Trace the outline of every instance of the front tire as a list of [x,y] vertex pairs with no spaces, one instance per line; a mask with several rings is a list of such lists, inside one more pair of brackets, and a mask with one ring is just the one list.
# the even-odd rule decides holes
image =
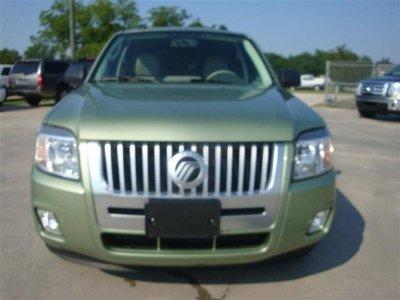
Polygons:
[[0,88],[0,106],[3,105],[4,101],[5,102],[7,98],[7,92],[6,88]]
[[67,95],[68,95],[69,92],[67,88],[59,88],[55,97],[55,103],[57,103],[63,98]]
[[38,106],[41,100],[41,98],[34,96],[27,96],[26,99],[27,103],[31,106],[34,107]]

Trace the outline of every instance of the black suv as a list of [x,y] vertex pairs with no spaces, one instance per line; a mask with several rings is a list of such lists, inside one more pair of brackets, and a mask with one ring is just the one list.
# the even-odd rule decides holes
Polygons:
[[59,83],[71,63],[69,61],[57,60],[23,60],[16,63],[11,71],[9,79],[9,93],[13,95],[19,95],[24,97],[31,106],[37,106],[43,98],[57,98],[58,88]]
[[400,65],[397,65],[395,68],[383,77],[372,78],[361,81],[358,85],[356,95],[356,104],[361,117],[365,117],[369,118],[373,117],[377,114],[384,114],[395,113],[400,114]]
[[70,63],[69,67],[60,81],[59,81],[56,95],[55,100],[57,102],[71,91],[76,88],[80,86],[83,82],[90,68],[94,61],[94,59],[84,59],[86,60],[81,60]]

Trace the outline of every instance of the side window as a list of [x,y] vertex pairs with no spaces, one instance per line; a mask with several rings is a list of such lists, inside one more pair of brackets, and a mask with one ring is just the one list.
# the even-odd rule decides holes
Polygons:
[[20,61],[22,62],[19,62],[15,65],[14,66],[11,71],[12,74],[23,74],[25,75],[37,73],[39,66],[39,62],[24,61]]
[[1,75],[5,76],[9,75],[11,68],[9,67],[4,67],[1,73]]
[[74,78],[78,76],[78,67],[75,63],[74,65],[71,65],[68,69],[65,74],[66,77],[70,78]]
[[53,74],[64,74],[70,64],[63,62],[46,62],[45,65],[44,69],[44,73]]

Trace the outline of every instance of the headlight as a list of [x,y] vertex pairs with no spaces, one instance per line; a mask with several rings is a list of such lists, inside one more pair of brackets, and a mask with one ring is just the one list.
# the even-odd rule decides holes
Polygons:
[[37,167],[44,172],[71,179],[79,180],[79,167],[77,145],[74,135],[69,131],[65,129],[45,125],[39,129],[36,142],[35,161]]
[[363,87],[362,83],[359,83],[356,89],[356,95],[359,96],[362,94],[362,87]]
[[325,128],[317,130],[306,132],[299,136],[296,145],[296,150],[294,162],[293,179],[298,180],[319,175],[324,173],[332,169],[332,165],[333,145],[329,133]]
[[400,82],[394,82],[396,83],[391,83],[389,88],[388,91],[388,96],[393,99],[400,99]]

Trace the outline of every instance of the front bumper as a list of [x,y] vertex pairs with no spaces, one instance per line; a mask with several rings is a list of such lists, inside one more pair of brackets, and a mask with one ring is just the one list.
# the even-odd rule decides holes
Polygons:
[[359,110],[361,110],[377,114],[387,114],[391,113],[398,114],[400,113],[400,101],[395,103],[393,99],[391,99],[384,97],[362,96],[357,96],[356,99],[356,105]]
[[[328,233],[335,211],[335,175],[333,171],[317,177],[289,184],[291,175],[291,163],[287,161],[283,173],[284,179],[278,207],[273,221],[264,230],[269,236],[263,243],[256,246],[224,249],[168,250],[110,248],[105,246],[101,237],[103,233],[122,234],[138,234],[135,230],[108,228],[100,226],[97,217],[90,184],[89,176],[85,176],[88,170],[82,169],[83,182],[74,182],[42,173],[34,168],[32,175],[32,203],[36,227],[39,234],[48,246],[73,252],[112,264],[125,265],[172,266],[197,266],[239,264],[259,261],[314,244]],[[39,223],[35,213],[36,207],[54,211],[60,225],[62,236],[51,234],[44,231]],[[317,212],[326,209],[331,209],[327,225],[320,231],[311,235],[306,234],[312,219]],[[289,149],[288,156],[294,151]],[[81,165],[87,165],[85,160]],[[80,158],[86,160],[85,156]]]

